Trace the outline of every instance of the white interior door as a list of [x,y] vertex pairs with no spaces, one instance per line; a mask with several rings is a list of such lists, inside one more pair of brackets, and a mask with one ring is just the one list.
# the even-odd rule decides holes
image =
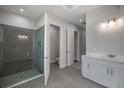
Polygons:
[[74,64],[74,31],[71,29],[70,28],[67,32],[67,66],[69,66],[73,64]]
[[66,34],[66,29],[65,28],[61,28],[60,31],[60,55],[59,53],[60,57],[60,68],[62,68],[66,67],[66,60],[67,62],[66,57],[67,57],[66,54],[66,37],[67,39]]
[[50,28],[48,17],[46,12],[45,14],[45,28],[44,26],[45,30],[45,41],[44,45],[45,43],[44,48],[44,67],[45,81],[45,87],[47,84],[47,82],[49,78],[50,72],[50,32],[49,28],[50,30],[49,26]]

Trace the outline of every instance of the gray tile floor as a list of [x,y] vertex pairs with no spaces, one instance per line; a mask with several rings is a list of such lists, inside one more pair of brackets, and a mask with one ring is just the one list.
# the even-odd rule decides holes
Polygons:
[[[79,62],[71,66],[63,69],[59,69],[57,64],[51,64],[51,73],[49,78],[48,83],[46,87],[49,88],[104,88],[104,87],[96,83],[85,78],[81,75],[81,63]],[[44,87],[44,80],[43,76],[42,79],[40,76],[40,78],[33,80],[24,84],[22,84],[18,86],[15,86],[19,88],[19,87],[22,88],[22,87],[25,88],[38,88],[42,87],[40,88]]]
[[22,82],[26,81],[30,79],[43,76],[43,74],[41,74],[38,70],[34,68],[35,69],[32,69],[21,72],[9,75],[2,77],[0,77],[0,88],[14,87],[15,86],[19,83]]

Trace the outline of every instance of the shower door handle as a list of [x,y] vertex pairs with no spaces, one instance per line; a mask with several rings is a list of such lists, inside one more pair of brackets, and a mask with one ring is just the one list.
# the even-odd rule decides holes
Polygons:
[[45,57],[43,58],[48,59],[50,57]]

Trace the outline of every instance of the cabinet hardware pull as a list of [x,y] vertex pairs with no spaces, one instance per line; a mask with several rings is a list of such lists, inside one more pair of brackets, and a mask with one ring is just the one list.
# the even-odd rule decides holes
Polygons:
[[109,68],[107,68],[107,76],[109,73]]
[[111,69],[111,76],[113,76],[113,69]]
[[88,68],[90,68],[90,64],[88,62]]

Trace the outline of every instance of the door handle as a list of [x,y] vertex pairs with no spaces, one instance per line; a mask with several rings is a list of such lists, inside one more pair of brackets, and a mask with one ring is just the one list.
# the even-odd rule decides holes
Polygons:
[[88,68],[90,68],[90,64],[88,62]]
[[48,59],[50,57],[45,57],[43,58]]
[[113,69],[111,69],[111,76],[113,76]]

